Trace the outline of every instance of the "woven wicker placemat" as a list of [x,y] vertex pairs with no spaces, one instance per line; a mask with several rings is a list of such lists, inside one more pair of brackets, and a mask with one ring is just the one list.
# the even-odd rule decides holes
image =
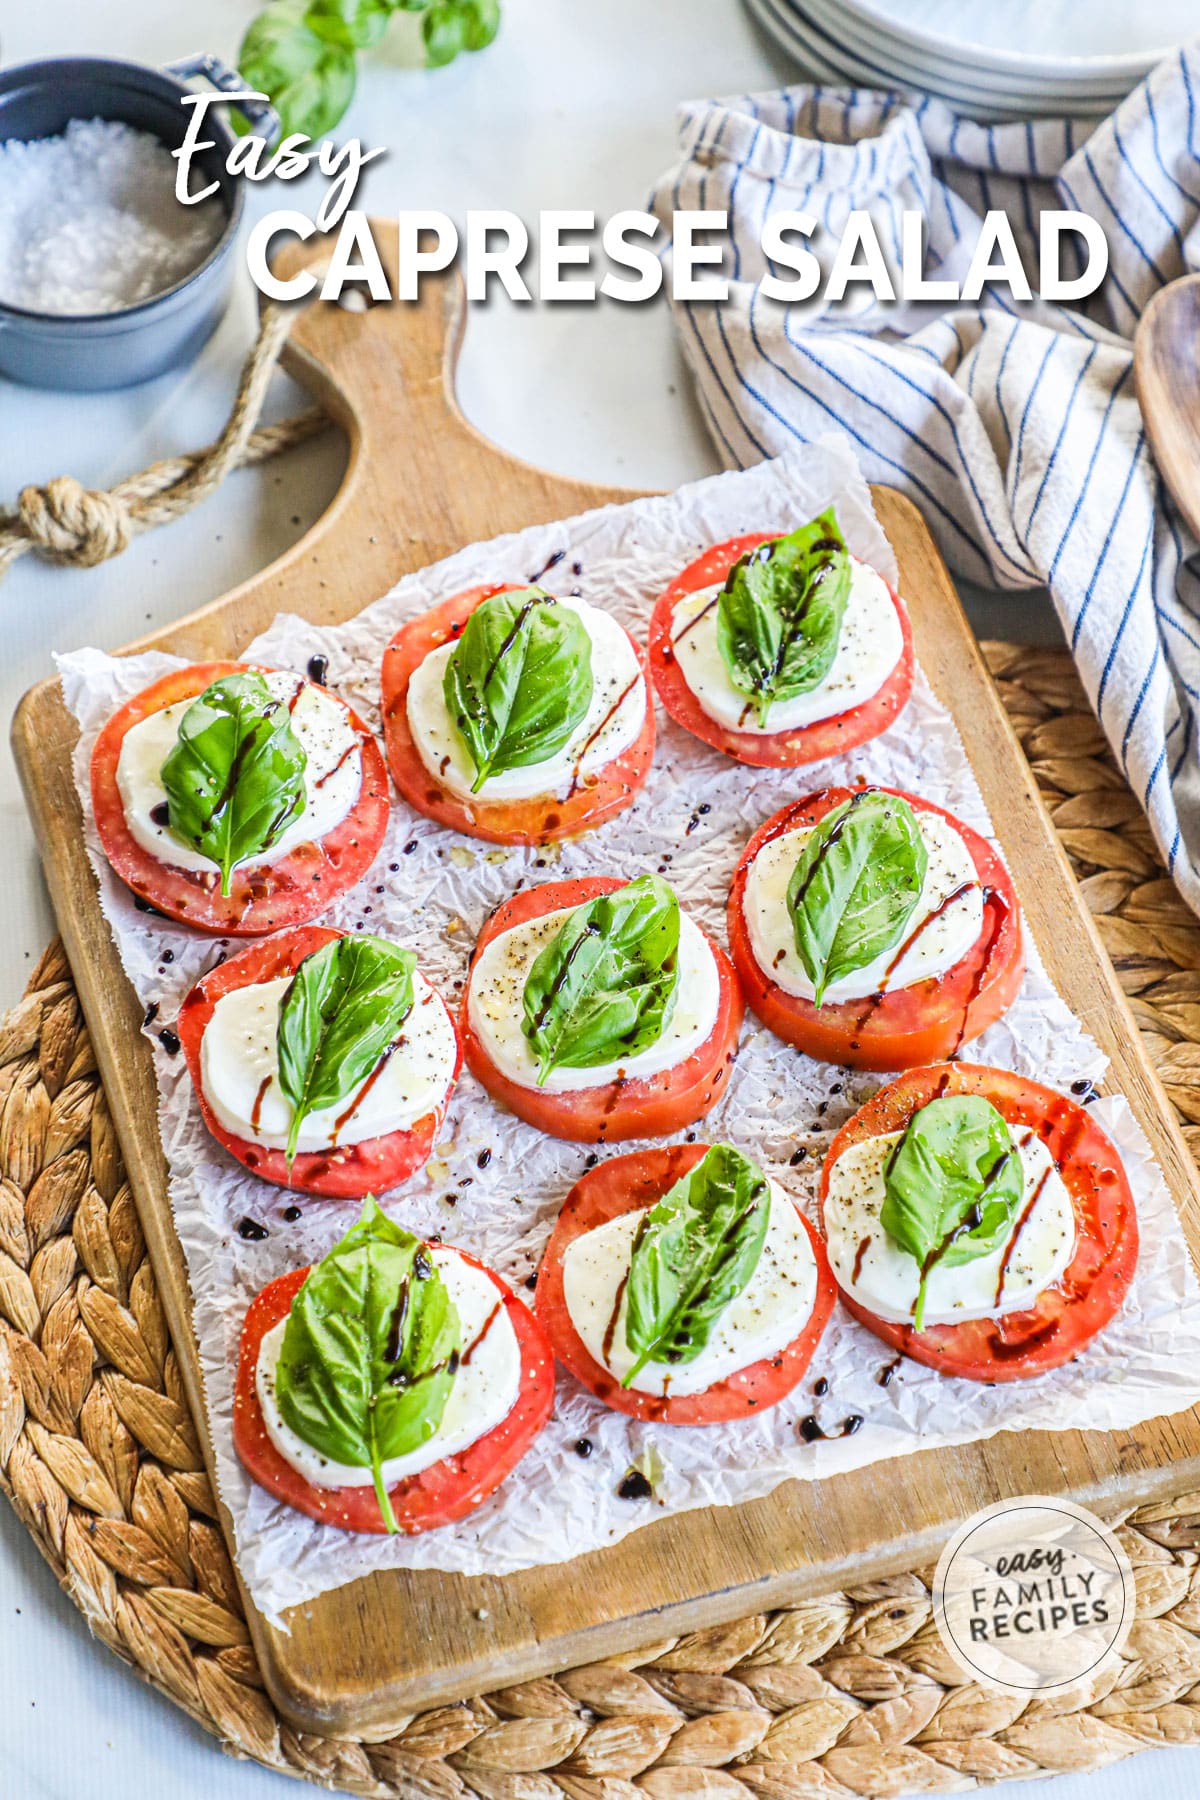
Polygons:
[[[781,1800],[964,1791],[977,1783],[1100,1767],[1146,1746],[1200,1741],[1200,1492],[1131,1515],[1120,1531],[1137,1578],[1138,1614],[1119,1673],[1030,1704],[964,1683],[932,1627],[927,1570],[871,1584],[415,1716],[385,1742],[319,1739],[292,1731],[263,1692],[102,1088],[64,954],[53,944],[35,971],[24,999],[0,1022],[0,1484],[95,1635],[237,1754],[325,1786],[396,1800],[638,1800],[638,1796]],[[1141,812],[1112,761],[1065,652],[989,644],[988,659],[1168,1090],[1200,1156],[1200,927],[1162,871]]]

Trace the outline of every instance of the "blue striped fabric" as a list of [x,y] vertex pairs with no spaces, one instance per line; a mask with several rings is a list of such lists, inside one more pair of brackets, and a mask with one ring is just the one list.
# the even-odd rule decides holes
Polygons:
[[[1200,768],[1195,729],[1200,702],[1200,552],[1155,475],[1133,387],[1131,334],[1144,307],[1164,283],[1200,268],[1200,44],[1169,58],[1096,130],[1056,121],[990,127],[958,118],[943,105],[869,92],[808,87],[688,105],[680,116],[681,157],[656,188],[651,205],[668,226],[674,209],[725,209],[729,215],[726,303],[675,303],[681,337],[717,447],[729,466],[743,466],[840,427],[851,438],[868,479],[902,488],[923,510],[951,567],[968,578],[1014,590],[1047,584],[1093,705],[1183,895],[1200,912]],[[849,307],[825,314],[820,300],[784,308],[761,294],[763,221],[775,210],[808,211],[838,236],[851,208],[869,209],[886,252],[899,263],[901,212],[920,209],[926,219],[928,276],[962,280],[986,209],[1006,210],[1035,288],[1038,214],[1045,206],[1083,210],[1099,220],[1110,243],[1110,274],[1101,293],[1077,311],[1039,301],[1016,304],[1006,288],[987,288],[981,304],[878,305],[868,289],[851,287]]]

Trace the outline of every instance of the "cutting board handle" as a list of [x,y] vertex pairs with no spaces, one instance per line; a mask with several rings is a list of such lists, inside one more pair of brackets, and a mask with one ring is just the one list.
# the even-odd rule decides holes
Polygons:
[[[297,544],[241,588],[186,618],[173,633],[173,644],[185,654],[234,656],[283,609],[334,624],[353,615],[404,574],[438,560],[466,544],[628,497],[628,493],[556,476],[522,461],[488,440],[463,417],[454,395],[455,367],[468,312],[461,279],[455,274],[426,283],[420,302],[381,302],[362,309],[319,300],[306,304],[284,351],[283,364],[344,430],[350,447],[345,477],[330,507]],[[328,261],[329,240],[316,238],[287,246],[276,262],[282,276]],[[390,284],[395,290],[399,233],[395,223],[376,219],[371,226]]]

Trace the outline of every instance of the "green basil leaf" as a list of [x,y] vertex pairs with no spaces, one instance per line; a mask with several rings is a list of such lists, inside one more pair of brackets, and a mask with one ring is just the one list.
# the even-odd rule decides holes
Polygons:
[[303,1120],[311,1113],[333,1105],[352,1094],[390,1050],[413,1003],[413,973],[417,962],[414,953],[377,937],[354,935],[333,940],[303,959],[281,1000],[278,1031],[279,1085],[293,1109],[286,1155],[290,1167]]
[[592,1067],[639,1051],[658,1040],[673,1014],[677,989],[680,916],[676,895],[657,875],[647,874],[604,896],[574,909],[532,964],[523,992],[523,1029],[537,1059],[540,1086],[555,1067]]
[[468,50],[477,51],[491,44],[498,32],[500,21],[500,9],[499,0],[461,0],[465,21],[465,45]]
[[734,564],[717,603],[717,644],[731,681],[753,707],[760,727],[766,725],[771,706],[813,690],[825,677],[834,662],[850,588],[851,564],[832,507],[788,536],[761,544]]
[[184,711],[176,743],[162,764],[161,777],[166,792],[170,831],[221,867],[221,893],[228,896],[233,867],[269,849],[304,810],[306,753],[292,729],[288,708],[274,698],[260,674],[241,674],[222,678],[213,684]]
[[[356,86],[356,62],[354,49],[320,35],[306,22],[307,0],[274,0],[248,27],[238,53],[238,69],[250,87],[267,94],[280,117],[282,135],[303,134],[318,140],[333,129],[349,107]],[[239,130],[252,129],[238,117]]]
[[901,797],[866,787],[823,817],[806,841],[789,882],[786,902],[792,919],[798,955],[814,987],[815,1004],[821,1005],[828,986],[899,944],[921,894],[928,862],[926,845],[912,808]]
[[390,9],[385,0],[308,0],[303,20],[309,30],[326,42],[353,50],[369,48],[378,43],[386,29],[390,16]]
[[590,637],[579,615],[536,588],[494,595],[474,609],[447,663],[442,683],[447,710],[463,737],[477,773],[472,790],[477,792],[491,774],[543,762],[564,747],[587,715],[593,692]]
[[1008,1231],[1025,1187],[1022,1160],[1001,1112],[980,1095],[935,1098],[915,1112],[885,1164],[885,1198],[879,1219],[887,1235],[919,1264],[921,1277],[913,1324],[922,1330],[927,1281],[936,1265],[959,1266],[996,1249]]
[[382,1477],[382,1463],[420,1448],[438,1431],[457,1371],[463,1341],[459,1315],[424,1243],[392,1222],[368,1196],[359,1221],[313,1268],[293,1301],[284,1332],[276,1375],[276,1396],[283,1421],[314,1449],[334,1462],[371,1468],[382,1517],[390,1533],[398,1529]]
[[621,1384],[627,1388],[648,1362],[688,1363],[700,1355],[722,1313],[747,1287],[757,1267],[766,1238],[770,1214],[770,1187],[758,1165],[728,1144],[717,1144],[646,1213],[635,1237],[627,1286],[626,1340],[636,1360]]
[[467,22],[464,8],[452,0],[442,0],[428,9],[421,23],[427,64],[432,68],[448,65],[467,45]]

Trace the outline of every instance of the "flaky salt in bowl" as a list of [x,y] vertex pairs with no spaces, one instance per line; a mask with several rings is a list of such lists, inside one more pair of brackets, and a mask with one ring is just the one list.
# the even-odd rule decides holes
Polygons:
[[166,292],[188,277],[211,253],[225,229],[228,213],[218,197],[183,206],[175,197],[176,161],[157,136],[117,120],[72,120],[61,135],[27,141],[13,139],[0,144],[0,303],[43,315],[110,314]]

